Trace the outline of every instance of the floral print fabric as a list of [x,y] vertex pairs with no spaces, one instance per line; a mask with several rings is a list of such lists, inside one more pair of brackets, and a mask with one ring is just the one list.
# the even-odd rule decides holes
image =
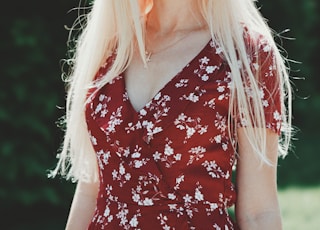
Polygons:
[[[229,67],[221,57],[221,49],[211,40],[201,52],[179,73],[175,76],[139,111],[135,111],[131,104],[126,91],[124,77],[120,74],[93,95],[87,104],[86,117],[92,144],[96,153],[100,177],[100,187],[95,214],[88,229],[162,229],[169,230],[204,229],[227,230],[236,229],[236,225],[228,214],[227,208],[233,205],[236,199],[236,192],[231,181],[232,170],[235,160],[233,143],[228,134],[228,111],[232,78]],[[272,55],[265,55],[269,61],[263,75],[261,87],[261,99],[265,108],[267,127],[279,133],[280,125],[278,99],[271,97],[269,88],[275,80]],[[269,54],[268,44],[261,43],[262,53]],[[107,67],[102,67],[97,76],[101,77],[107,72]],[[253,66],[259,65],[252,62]]]

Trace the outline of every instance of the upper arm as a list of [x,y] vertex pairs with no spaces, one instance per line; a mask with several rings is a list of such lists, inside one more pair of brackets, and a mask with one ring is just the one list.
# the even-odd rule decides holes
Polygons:
[[[281,223],[279,207],[277,196],[277,170],[278,148],[278,135],[274,132],[268,129],[267,130],[267,145],[266,154],[272,165],[267,165],[266,163],[262,163],[258,156],[254,151],[251,146],[248,139],[244,133],[244,128],[238,128],[238,151],[239,155],[237,167],[237,176],[236,183],[238,195],[236,206],[236,212],[237,220],[240,224],[243,223],[247,224],[256,218],[263,217],[269,218],[270,214],[272,218],[277,217],[273,219],[275,226],[281,226]],[[270,227],[266,229],[278,229]]]
[[66,227],[66,230],[79,230],[83,229],[83,230],[87,229],[90,222],[94,213],[96,205],[96,199],[98,194],[99,186],[99,182],[89,183],[79,181],[77,185],[70,211]]

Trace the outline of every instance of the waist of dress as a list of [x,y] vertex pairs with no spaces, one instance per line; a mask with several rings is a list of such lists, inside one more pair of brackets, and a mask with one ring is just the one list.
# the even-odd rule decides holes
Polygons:
[[[223,203],[215,203],[202,200],[200,201],[181,202],[167,201],[150,205],[140,205],[136,203],[128,203],[120,201],[111,196],[111,199],[99,199],[98,202],[92,226],[96,226],[98,227],[89,229],[102,229],[99,224],[103,225],[104,229],[119,229],[119,223],[128,226],[128,228],[121,227],[121,229],[133,229],[131,224],[136,224],[135,226],[140,227],[134,229],[152,229],[156,230],[165,229],[174,229],[179,230],[194,229],[205,230],[214,229],[225,229],[234,230],[234,223],[230,216],[226,207]],[[166,226],[171,228],[162,228]]]
[[226,199],[222,199],[215,201],[211,201],[200,199],[193,198],[189,197],[183,197],[183,200],[179,201],[180,200],[160,199],[155,199],[147,198],[139,200],[135,202],[131,201],[120,200],[116,197],[100,197],[97,201],[98,207],[100,203],[100,205],[105,206],[117,204],[119,206],[124,206],[139,209],[168,209],[171,211],[175,211],[180,210],[182,211],[186,209],[207,209],[208,211],[212,211],[216,209],[225,209],[230,207],[235,204],[232,200]]

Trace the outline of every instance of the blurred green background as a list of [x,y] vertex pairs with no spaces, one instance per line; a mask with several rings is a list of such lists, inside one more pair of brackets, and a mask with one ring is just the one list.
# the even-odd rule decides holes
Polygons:
[[[0,229],[63,229],[65,224],[75,185],[62,179],[46,179],[47,170],[54,166],[56,152],[62,139],[62,133],[54,124],[63,113],[59,106],[64,106],[64,85],[61,80],[61,59],[66,57],[67,49],[66,44],[68,33],[64,26],[70,27],[79,12],[70,10],[78,5],[78,0],[62,0],[48,1],[32,0],[30,1],[6,1],[2,8],[0,24],[1,28],[0,47],[1,62],[0,74],[1,78],[0,89],[0,194]],[[294,101],[293,122],[299,129],[294,142],[295,150],[286,159],[279,162],[278,178],[279,190],[285,229],[320,229],[320,143],[319,139],[320,119],[320,64],[318,56],[320,52],[320,21],[319,0],[260,0],[259,5],[264,16],[269,19],[270,26],[278,32],[288,29],[292,29],[283,36],[295,38],[294,40],[283,40],[283,46],[288,52],[291,59],[301,62],[302,64],[291,63],[291,76],[306,80],[293,80],[295,97]]]

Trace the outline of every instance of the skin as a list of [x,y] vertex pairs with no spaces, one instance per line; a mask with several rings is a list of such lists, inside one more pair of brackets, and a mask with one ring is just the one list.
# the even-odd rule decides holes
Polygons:
[[[146,46],[153,54],[147,68],[145,68],[141,60],[137,51],[125,74],[126,89],[132,105],[136,111],[140,110],[146,103],[150,101],[159,90],[174,76],[206,45],[210,38],[210,34],[197,14],[195,8],[192,9],[184,6],[192,5],[194,0],[156,0],[152,9],[148,16],[146,28],[147,28]],[[270,229],[277,230],[282,229],[280,211],[277,195],[276,175],[278,135],[267,129],[267,155],[274,166],[269,166],[265,164],[261,166],[260,161],[251,147],[247,138],[244,134],[243,128],[238,128],[239,148],[239,158],[237,168],[237,187],[238,195],[236,205],[236,218],[240,229],[248,230],[259,229],[259,230]],[[98,183],[90,184],[79,182],[76,189],[66,228],[68,230],[77,230],[86,229],[92,218],[96,204],[96,199],[98,192]],[[168,49],[168,44],[174,44],[170,46]]]
[[236,182],[237,190],[236,215],[237,222],[241,229],[249,230],[260,229],[258,230],[271,229],[278,230],[282,229],[280,209],[277,194],[277,161],[278,157],[277,153],[278,137],[273,131],[267,130],[267,157],[272,162],[272,166],[265,164],[261,164],[261,162],[256,155],[250,144],[248,139],[244,133],[244,128],[238,128],[239,157],[237,167],[237,177]]
[[99,183],[90,183],[78,182],[73,199],[66,226],[65,230],[86,230],[93,216],[96,204],[96,198],[98,194]]
[[[192,0],[185,1],[160,1],[156,0],[152,10],[148,15],[146,27],[147,31],[146,44],[146,50],[152,53],[151,59],[146,69],[140,57],[140,54],[136,51],[133,59],[125,73],[126,89],[131,102],[136,111],[144,107],[170,79],[174,76],[207,44],[210,39],[210,32],[204,27],[204,23],[199,20],[192,7],[181,7],[187,5],[194,6]],[[178,16],[176,12],[180,12]]]

